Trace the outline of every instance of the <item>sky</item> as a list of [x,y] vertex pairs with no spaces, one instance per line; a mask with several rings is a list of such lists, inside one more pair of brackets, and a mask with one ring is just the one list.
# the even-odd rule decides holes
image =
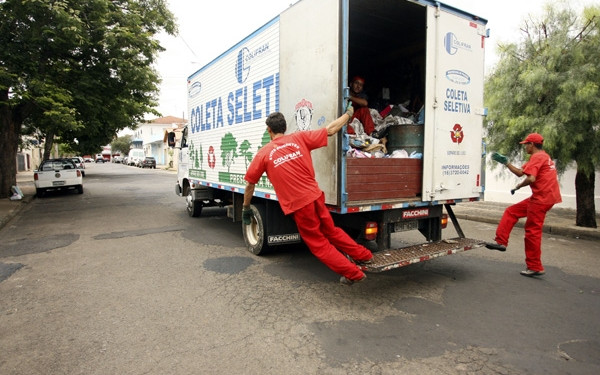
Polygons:
[[[159,56],[156,67],[162,79],[158,110],[164,116],[172,116],[186,118],[187,78],[194,72],[213,60],[241,40],[275,17],[298,0],[221,0],[217,1],[181,0],[167,0],[168,6],[175,17],[179,28],[178,36],[160,35],[159,39],[165,50]],[[493,69],[498,60],[496,45],[500,43],[520,41],[520,26],[531,16],[538,19],[543,13],[544,5],[559,0],[446,0],[442,2],[488,20],[487,27],[490,31],[490,37],[486,41],[486,73]],[[579,11],[585,5],[590,5],[599,0],[570,0],[570,6]]]

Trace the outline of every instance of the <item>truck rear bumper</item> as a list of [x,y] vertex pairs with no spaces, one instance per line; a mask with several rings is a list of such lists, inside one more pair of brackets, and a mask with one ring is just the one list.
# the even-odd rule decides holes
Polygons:
[[381,272],[433,259],[442,256],[449,255],[485,246],[484,241],[474,239],[462,238],[455,238],[453,239],[448,239],[433,243],[420,244],[398,249],[393,249],[376,252],[373,255],[373,263],[361,266],[364,272]]

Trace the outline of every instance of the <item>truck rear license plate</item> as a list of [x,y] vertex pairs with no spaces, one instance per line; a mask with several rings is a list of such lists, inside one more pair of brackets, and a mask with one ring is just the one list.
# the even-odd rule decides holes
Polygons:
[[394,231],[397,232],[407,231],[412,230],[416,230],[418,227],[418,221],[414,220],[410,221],[406,221],[398,222],[395,223]]
[[53,186],[61,186],[65,185],[65,181],[53,181]]

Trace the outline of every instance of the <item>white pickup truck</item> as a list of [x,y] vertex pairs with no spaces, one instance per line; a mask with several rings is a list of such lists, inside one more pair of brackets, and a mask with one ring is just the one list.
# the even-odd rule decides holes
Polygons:
[[38,197],[42,197],[46,191],[59,190],[69,190],[76,189],[79,194],[83,194],[83,180],[81,170],[77,168],[71,159],[65,158],[49,159],[42,162],[36,171],[34,171],[34,181],[36,189],[36,193]]

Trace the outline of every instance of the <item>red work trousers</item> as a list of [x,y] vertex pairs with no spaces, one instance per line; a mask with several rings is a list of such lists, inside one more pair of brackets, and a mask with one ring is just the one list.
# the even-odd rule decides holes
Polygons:
[[[369,135],[375,130],[375,125],[369,109],[368,107],[360,107],[355,109],[352,119],[356,118],[363,124],[363,128],[366,134]],[[354,130],[351,126],[347,126],[347,132],[350,134],[354,134]]]
[[509,237],[512,230],[517,221],[526,216],[524,246],[526,256],[525,261],[528,269],[535,271],[543,271],[544,268],[541,262],[541,248],[542,230],[547,211],[551,209],[553,205],[535,203],[528,198],[520,202],[510,206],[505,210],[496,231],[496,242],[507,247]]
[[363,246],[359,245],[346,234],[342,229],[335,226],[330,213],[327,209],[324,202],[324,193],[320,198],[293,213],[293,217],[299,230],[300,235],[311,251],[317,258],[335,272],[344,276],[350,280],[358,280],[362,278],[364,274],[362,270],[343,255],[342,252],[348,255],[353,259],[357,261],[364,261],[372,258],[372,253]]

